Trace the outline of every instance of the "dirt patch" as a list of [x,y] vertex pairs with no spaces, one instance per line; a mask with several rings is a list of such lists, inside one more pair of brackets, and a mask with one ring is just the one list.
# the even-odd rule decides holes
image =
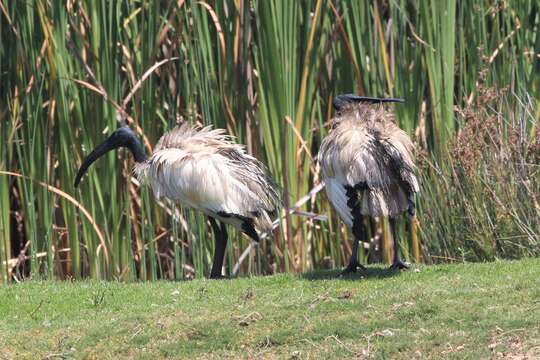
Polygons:
[[524,329],[517,329],[506,331],[498,328],[491,332],[490,341],[488,347],[491,352],[494,359],[507,359],[518,360],[540,359],[540,339],[538,338],[538,334],[530,334]]

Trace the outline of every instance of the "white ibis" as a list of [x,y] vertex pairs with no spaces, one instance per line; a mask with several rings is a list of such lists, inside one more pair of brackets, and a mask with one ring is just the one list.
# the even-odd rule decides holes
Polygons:
[[227,240],[226,224],[230,224],[244,233],[255,242],[259,242],[259,234],[273,231],[271,217],[275,216],[280,205],[280,199],[275,184],[265,171],[265,166],[259,161],[246,153],[244,146],[234,143],[224,130],[185,124],[163,135],[158,142],[151,156],[147,157],[137,137],[129,127],[125,126],[118,128],[101,144],[94,149],[82,163],[75,180],[76,187],[90,165],[107,152],[120,147],[127,147],[133,155],[135,160],[134,172],[141,182],[149,183],[156,198],[166,197],[183,205],[203,211],[208,217],[214,233],[215,241],[215,249],[210,278],[222,278],[222,268]]
[[383,99],[357,96],[352,94],[335,96],[333,103],[336,113],[332,122],[332,129],[321,145],[318,158],[320,162],[327,195],[342,221],[351,229],[354,236],[353,251],[348,266],[344,269],[343,274],[354,272],[359,268],[366,269],[357,261],[358,241],[367,241],[366,229],[364,225],[364,217],[388,217],[394,243],[394,253],[392,269],[403,269],[408,267],[399,257],[399,243],[396,231],[396,217],[407,211],[412,218],[415,214],[414,194],[418,192],[419,188],[412,156],[413,144],[408,135],[396,125],[393,113],[383,107],[382,103],[393,102],[404,102],[404,100],[389,98]]

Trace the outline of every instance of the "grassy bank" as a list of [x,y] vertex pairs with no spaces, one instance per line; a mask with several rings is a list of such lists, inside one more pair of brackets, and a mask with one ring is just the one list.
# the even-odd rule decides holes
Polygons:
[[23,358],[151,358],[160,357],[221,358],[225,357],[302,358],[339,358],[355,356],[362,358],[500,358],[524,354],[540,357],[540,258],[520,261],[455,265],[421,266],[405,273],[391,273],[379,267],[372,268],[366,273],[338,280],[333,272],[318,272],[305,275],[285,275],[236,279],[225,281],[198,280],[183,282],[126,283],[90,281],[72,282],[32,282],[0,287],[0,359]]

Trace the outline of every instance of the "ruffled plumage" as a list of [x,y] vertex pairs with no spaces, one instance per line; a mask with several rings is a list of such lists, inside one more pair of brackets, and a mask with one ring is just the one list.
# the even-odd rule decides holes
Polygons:
[[333,120],[333,129],[323,141],[318,156],[328,197],[343,221],[351,228],[353,221],[350,200],[347,192],[355,191],[360,214],[374,217],[381,216],[395,217],[408,209],[410,195],[419,191],[418,182],[414,172],[415,168],[412,158],[413,145],[408,135],[395,124],[393,114],[380,105],[358,103],[341,110]]
[[250,221],[256,230],[262,233],[271,231],[272,225],[271,216],[275,216],[280,205],[280,199],[274,182],[266,174],[264,164],[245,152],[245,147],[236,143],[221,129],[214,129],[210,126],[200,127],[185,123],[181,126],[163,135],[157,144],[152,154],[146,161],[135,165],[135,173],[140,180],[149,183],[157,198],[165,197],[182,204],[202,211],[242,230],[245,221]]

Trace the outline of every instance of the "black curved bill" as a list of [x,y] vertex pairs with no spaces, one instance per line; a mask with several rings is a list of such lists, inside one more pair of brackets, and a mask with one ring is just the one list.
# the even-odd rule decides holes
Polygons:
[[134,157],[136,162],[141,162],[146,161],[147,157],[135,133],[127,126],[122,126],[114,131],[104,142],[99,145],[86,157],[78,171],[76,176],[74,185],[77,187],[82,177],[86,172],[90,165],[106,153],[114,149],[121,147],[126,147],[130,150]]
[[86,172],[90,165],[102,156],[108,152],[123,145],[114,139],[110,139],[114,137],[112,135],[101,144],[96,147],[85,159],[80,167],[76,176],[74,185],[76,188],[79,184],[81,179]]
[[360,96],[353,94],[343,94],[335,97],[333,101],[333,106],[336,111],[339,111],[347,105],[354,103],[364,102],[373,103],[378,103],[397,102],[402,103],[406,100],[399,98],[381,98]]

